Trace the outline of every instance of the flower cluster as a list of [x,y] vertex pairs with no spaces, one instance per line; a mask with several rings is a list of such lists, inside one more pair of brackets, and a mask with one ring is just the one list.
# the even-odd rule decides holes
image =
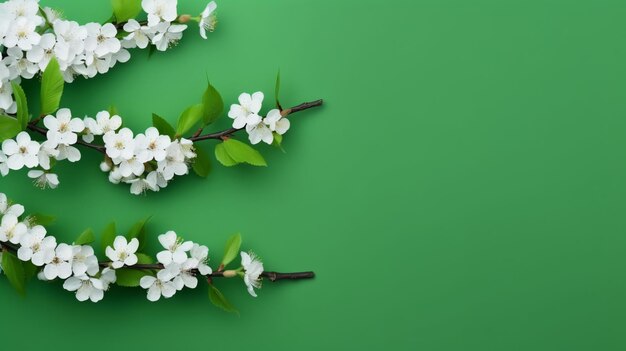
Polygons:
[[[99,262],[92,247],[84,240],[77,244],[58,243],[56,238],[48,234],[44,227],[35,223],[36,219],[30,216],[23,219],[24,207],[18,204],[10,204],[5,194],[0,193],[0,263],[3,255],[14,255],[20,261],[32,264],[38,272],[38,279],[48,281],[59,279],[64,280],[63,286],[66,290],[74,292],[78,300],[97,302],[103,299],[104,294],[112,284],[117,283],[123,286],[140,286],[147,290],[147,298],[151,301],[158,301],[161,297],[169,298],[185,287],[192,289],[198,286],[198,275],[209,277],[215,272],[208,264],[209,248],[190,241],[183,241],[173,230],[158,236],[158,240],[164,249],[156,255],[159,264],[147,264],[139,261],[139,255],[151,260],[148,255],[138,252],[141,243],[137,237],[130,239],[119,234],[105,249],[105,254],[109,261]],[[254,255],[241,251],[241,266],[238,270],[221,271],[227,262],[221,262],[219,277],[233,277],[240,276],[244,281],[250,294],[256,298],[255,288],[259,288],[261,276],[264,270],[263,265]],[[119,282],[121,270],[135,269],[143,274],[134,285]],[[234,250],[240,250],[238,245]]]
[[133,132],[127,128],[122,128],[122,120],[120,116],[111,114],[107,111],[98,112],[95,117],[74,118],[68,108],[62,108],[57,111],[56,116],[50,115],[44,117],[43,122],[47,129],[45,142],[40,143],[33,140],[27,132],[20,132],[15,139],[8,139],[3,142],[0,154],[0,175],[5,176],[12,170],[18,170],[24,167],[31,169],[27,174],[35,180],[35,184],[43,188],[47,187],[56,188],[59,183],[58,176],[50,171],[54,164],[51,160],[67,160],[73,163],[81,159],[81,153],[74,145],[78,143],[80,136],[84,142],[90,143],[101,136],[107,158],[101,165],[101,170],[109,172],[109,180],[116,184],[123,182],[131,185],[131,193],[140,194],[147,190],[157,191],[162,188],[176,175],[184,175],[188,173],[190,163],[196,156],[192,142],[184,138],[173,140],[167,135],[160,135],[156,128],[150,127],[145,132],[133,136]]
[[63,19],[59,13],[49,7],[43,8],[39,6],[38,0],[10,0],[0,4],[0,64],[0,112],[10,114],[15,113],[17,107],[12,95],[12,86],[7,82],[18,81],[22,78],[29,79],[44,71],[51,59],[56,58],[66,81],[71,83],[77,75],[89,78],[105,73],[119,62],[127,62],[130,58],[129,48],[145,48],[151,44],[159,51],[163,51],[175,45],[182,37],[182,33],[187,27],[186,22],[192,19],[198,22],[201,36],[206,39],[206,30],[212,31],[216,25],[215,14],[216,4],[212,0],[198,18],[187,15],[177,16],[177,0],[142,0],[142,8],[149,19],[141,23],[134,19],[130,19],[122,26],[111,23],[102,24],[94,22],[81,25],[74,21]]
[[265,95],[261,92],[256,92],[251,95],[247,93],[243,93],[238,97],[239,104],[232,104],[227,116],[233,119],[233,128],[241,129],[245,127],[248,134],[251,144],[257,144],[262,141],[268,144],[272,144],[274,140],[274,133],[281,135],[285,134],[290,127],[290,121],[282,115],[280,109],[273,109],[268,112],[266,117],[264,118],[259,115]]

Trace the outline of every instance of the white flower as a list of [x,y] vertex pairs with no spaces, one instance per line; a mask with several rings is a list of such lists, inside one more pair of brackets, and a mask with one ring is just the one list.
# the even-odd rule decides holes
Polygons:
[[281,111],[277,109],[273,109],[268,112],[267,116],[264,120],[264,123],[269,126],[270,130],[271,130],[281,135],[285,134],[289,130],[290,126],[290,121],[286,118],[282,116]]
[[132,175],[139,176],[145,172],[145,166],[143,160],[139,160],[137,156],[134,156],[127,160],[122,158],[113,160],[115,163],[119,164],[119,171],[122,177],[129,177]]
[[165,180],[155,171],[151,171],[146,177],[135,178],[127,182],[131,184],[130,192],[135,195],[139,195],[145,192],[146,190],[159,191],[159,188],[165,187],[167,184]]
[[177,17],[177,0],[142,0],[142,7],[144,11],[148,14],[148,26],[153,27],[160,23],[159,22],[163,21],[168,22],[174,21]]
[[80,152],[76,147],[63,145],[64,144],[60,144],[59,146],[58,144],[58,155],[56,156],[57,160],[64,160],[66,159],[71,162],[75,162],[79,161],[81,157],[81,153]]
[[55,238],[51,236],[46,236],[46,231],[44,227],[37,225],[30,229],[21,239],[20,244],[21,246],[18,250],[17,255],[20,260],[25,261],[31,261],[36,266],[42,266],[51,262],[54,256],[57,244]]
[[169,270],[163,269],[157,273],[157,277],[149,276],[145,276],[140,279],[140,286],[143,288],[148,290],[147,295],[148,300],[154,302],[159,300],[162,296],[166,298],[170,298],[175,294],[177,290],[173,282],[171,282],[171,279],[174,278]]
[[66,244],[62,243],[57,246],[55,251],[55,255],[50,263],[45,266],[43,271],[44,275],[47,280],[52,280],[56,278],[67,279],[72,273],[72,266],[70,262],[73,256],[73,251],[72,247]]
[[41,144],[38,154],[38,158],[39,166],[46,170],[50,169],[51,165],[50,164],[50,158],[57,158],[59,155],[59,150],[48,141]]
[[177,266],[176,268],[179,270],[179,274],[174,277],[173,282],[177,290],[181,290],[185,287],[193,289],[197,287],[198,281],[195,275],[194,270],[198,268],[198,261],[193,258],[188,258],[182,265],[172,264],[169,266]]
[[109,23],[103,25],[93,22],[85,25],[88,34],[85,40],[85,51],[90,52],[94,52],[99,59],[109,54],[117,53],[121,48],[121,42],[116,38],[117,30],[113,24]]
[[183,148],[179,142],[175,141],[167,148],[167,153],[165,159],[159,162],[157,166],[157,171],[162,174],[165,180],[168,181],[172,179],[175,175],[179,175],[179,176],[187,174],[188,170],[187,162],[186,164],[185,159],[185,154]]
[[139,241],[134,237],[129,243],[124,236],[117,236],[114,241],[113,247],[108,246],[106,249],[106,255],[112,262],[111,266],[116,269],[123,267],[124,265],[128,266],[132,266],[138,263],[138,258],[135,253],[138,249],[139,245]]
[[23,206],[19,204],[16,204],[10,205],[6,196],[4,193],[0,193],[0,215],[11,215],[17,217],[21,216],[24,212],[25,210]]
[[127,48],[131,48],[138,47],[142,49],[146,48],[149,44],[152,36],[154,35],[154,31],[152,31],[149,27],[145,26],[141,26],[135,19],[129,19],[127,23],[123,27],[124,31],[130,33],[123,39],[122,43],[123,47]]
[[152,37],[152,42],[159,51],[163,51],[167,50],[170,46],[175,45],[182,37],[182,32],[188,27],[185,25],[175,24],[171,24],[168,22],[161,22],[154,28],[157,32],[153,38]]
[[8,113],[11,113],[11,111],[16,112],[16,104],[13,99],[12,94],[13,90],[12,89],[11,84],[5,83],[0,86],[0,109],[4,110]]
[[19,222],[17,217],[9,214],[5,214],[2,218],[0,225],[0,242],[6,242],[8,241],[14,244],[19,244],[22,238],[27,232],[27,228],[25,224],[21,222]]
[[158,239],[161,244],[166,250],[162,251],[157,254],[157,259],[161,264],[167,265],[173,262],[179,264],[184,263],[187,259],[187,252],[193,247],[193,243],[190,241],[183,241],[179,239],[174,231],[169,231],[166,233],[158,236]]
[[91,246],[87,245],[72,245],[72,257],[71,261],[72,269],[74,275],[79,276],[87,274],[92,276],[98,273],[99,269],[99,265],[97,257],[95,255],[94,250]]
[[86,28],[73,21],[57,20],[53,23],[53,27],[57,42],[54,49],[55,54],[59,60],[60,65],[62,70],[64,70],[73,62],[77,55],[84,51],[84,41],[87,37],[88,34]]
[[34,21],[26,17],[18,17],[8,31],[4,39],[4,46],[8,48],[17,46],[21,49],[25,51],[31,50],[33,46],[38,44],[41,38],[40,34],[36,32],[37,23]]
[[253,297],[257,297],[254,288],[261,288],[261,282],[260,277],[264,270],[263,264],[255,255],[251,253],[249,254],[242,251],[241,253],[242,265],[244,269],[244,281],[247,287],[248,291]]
[[9,173],[9,168],[7,164],[7,158],[5,154],[0,150],[0,175],[5,176]]
[[137,148],[141,150],[140,154],[140,158],[145,162],[152,160],[160,161],[164,160],[167,154],[167,149],[171,143],[170,137],[166,135],[160,135],[158,131],[155,127],[150,127],[145,132],[145,134],[138,134],[135,139]]
[[184,138],[181,138],[178,142],[180,146],[180,150],[183,154],[186,159],[191,159],[196,157],[195,148],[192,141]]
[[115,270],[107,267],[102,270],[100,277],[100,279],[103,285],[103,290],[106,291],[109,289],[109,285],[116,282],[116,274]]
[[270,144],[273,142],[273,136],[272,132],[268,126],[264,123],[259,123],[255,125],[250,124],[246,125],[246,131],[248,132],[249,136],[250,143],[254,145],[259,143],[260,141],[264,141],[265,143]]
[[54,47],[56,43],[56,39],[53,33],[47,33],[42,35],[39,44],[35,46],[30,50],[26,54],[26,58],[31,62],[37,65],[41,71],[44,71],[50,61],[54,56]]
[[77,300],[82,302],[88,300],[90,300],[95,303],[103,299],[104,293],[104,286],[103,282],[99,279],[90,277],[86,275],[80,275],[71,277],[64,282],[63,288],[69,291],[76,291],[76,296]]
[[53,23],[57,20],[62,18],[62,13],[56,10],[49,7],[44,7],[43,10],[45,16],[49,23]]
[[239,104],[232,104],[228,113],[228,117],[234,119],[233,124],[234,128],[240,129],[248,125],[255,125],[261,122],[261,118],[258,114],[262,106],[262,102],[264,98],[264,94],[261,92],[256,92],[251,95],[247,93],[243,93],[238,97]]
[[44,19],[38,18],[37,14],[39,9],[38,0],[10,0],[1,5],[5,6],[4,10],[13,16],[13,18],[17,18],[24,17],[38,25],[42,23]]
[[197,260],[198,264],[197,263],[197,268],[202,275],[207,275],[212,274],[212,269],[207,264],[209,251],[208,247],[194,243],[192,248],[190,254],[193,259]]
[[58,176],[54,173],[50,173],[40,170],[30,170],[27,174],[29,178],[35,179],[34,182],[36,186],[44,189],[49,186],[51,189],[55,189],[59,184]]
[[60,144],[68,146],[76,143],[78,138],[77,134],[83,131],[85,127],[83,120],[76,118],[72,118],[71,110],[67,108],[62,108],[57,111],[56,117],[49,115],[43,119],[44,124],[48,130],[46,135],[51,144],[55,146]]
[[135,148],[133,136],[133,132],[129,128],[124,128],[116,133],[111,131],[104,134],[103,140],[105,143],[106,152],[109,157],[113,159],[131,159],[134,155],[134,148]]
[[203,39],[207,39],[206,31],[213,32],[215,28],[216,22],[217,22],[214,14],[213,13],[217,7],[216,1],[210,1],[207,5],[203,12],[201,14],[201,19],[199,22],[200,34]]
[[30,135],[26,132],[20,132],[17,136],[15,140],[11,139],[5,140],[2,144],[2,150],[8,158],[7,163],[9,169],[18,170],[25,166],[29,168],[37,167],[38,163],[38,153],[40,145],[37,141],[32,141]]
[[34,77],[35,74],[39,72],[39,66],[29,61],[25,56],[23,51],[17,47],[13,47],[8,49],[7,50],[7,57],[3,61],[8,64],[8,68],[11,76],[14,77],[20,76],[26,79],[30,79]]
[[111,116],[108,111],[101,111],[96,114],[96,118],[98,129],[92,129],[92,132],[96,135],[102,135],[112,131],[116,131],[120,128],[122,124],[122,120],[120,116],[116,115]]

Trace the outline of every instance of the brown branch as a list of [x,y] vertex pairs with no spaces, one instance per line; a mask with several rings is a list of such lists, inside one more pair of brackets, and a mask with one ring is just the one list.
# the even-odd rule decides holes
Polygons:
[[[192,137],[188,138],[193,142],[212,139],[224,139],[229,137],[236,132],[243,129],[230,128],[225,130],[208,134],[199,135],[203,129],[199,129]],[[320,106],[323,104],[323,100],[321,99],[310,102],[306,102],[296,106],[281,111],[281,115],[285,116],[312,108]],[[93,149],[103,154],[106,154],[106,149],[104,146],[86,142],[79,138],[77,143],[85,147]],[[27,125],[28,129],[45,136],[48,130],[45,128],[37,126],[38,119],[31,122]],[[15,116],[10,116],[15,118]]]
[[[315,277],[315,273],[311,271],[307,272],[296,272],[290,273],[268,272],[263,272],[261,276],[273,282],[283,280],[293,280],[312,279]],[[131,266],[125,266],[126,269],[145,270],[160,270],[164,269],[164,265],[158,263],[156,264],[138,264]],[[6,242],[4,243],[0,243],[0,247],[15,254],[16,254],[19,246]],[[204,276],[208,278],[216,278],[224,277],[224,271],[216,271],[211,274]],[[99,262],[99,267],[104,268],[109,267],[111,263],[109,260],[104,262]],[[201,275],[196,268],[192,272],[197,275]]]
[[[239,129],[235,128],[231,128],[218,132],[192,137],[188,140],[194,141],[193,142],[210,139],[223,139],[229,137],[236,132],[244,128]],[[283,116],[285,116],[312,108],[320,106],[323,104],[323,100],[321,99],[310,102],[303,103],[294,107],[286,109],[281,112]]]

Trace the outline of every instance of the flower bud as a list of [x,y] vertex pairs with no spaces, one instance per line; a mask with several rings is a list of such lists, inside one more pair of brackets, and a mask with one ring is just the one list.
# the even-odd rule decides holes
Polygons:
[[187,23],[191,18],[191,16],[187,14],[179,16],[178,21],[181,23]]
[[238,273],[237,272],[236,270],[227,270],[223,272],[223,276],[229,278],[236,277]]
[[109,172],[111,170],[111,166],[108,162],[104,161],[100,164],[100,168],[102,172]]

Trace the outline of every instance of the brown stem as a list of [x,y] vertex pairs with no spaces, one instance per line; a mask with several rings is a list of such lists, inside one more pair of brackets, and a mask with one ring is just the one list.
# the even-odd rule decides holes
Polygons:
[[[307,272],[296,272],[290,273],[268,272],[263,272],[261,276],[273,282],[283,280],[293,280],[312,279],[315,277],[315,273],[311,271]],[[136,264],[132,266],[125,266],[126,269],[147,270],[159,270],[164,269],[164,265],[158,263],[156,264]],[[5,243],[0,243],[0,247],[15,254],[18,250],[18,246],[7,242]],[[224,277],[224,271],[217,271],[205,276],[208,278],[216,278]],[[99,267],[104,268],[109,267],[111,262],[109,260],[104,262],[99,262]],[[193,270],[193,274],[200,275],[198,270]]]
[[[241,129],[234,128],[230,128],[225,130],[209,134],[199,135],[203,129],[199,129],[193,136],[188,139],[194,142],[212,139],[218,139],[222,140],[227,138]],[[285,116],[312,108],[320,106],[323,104],[323,100],[319,99],[311,102],[306,102],[296,106],[286,109],[281,112],[283,116]],[[93,149],[103,154],[106,154],[106,149],[104,146],[85,142],[78,138],[77,144]],[[39,119],[37,119],[28,124],[28,129],[45,136],[48,130],[47,129],[36,125]]]

